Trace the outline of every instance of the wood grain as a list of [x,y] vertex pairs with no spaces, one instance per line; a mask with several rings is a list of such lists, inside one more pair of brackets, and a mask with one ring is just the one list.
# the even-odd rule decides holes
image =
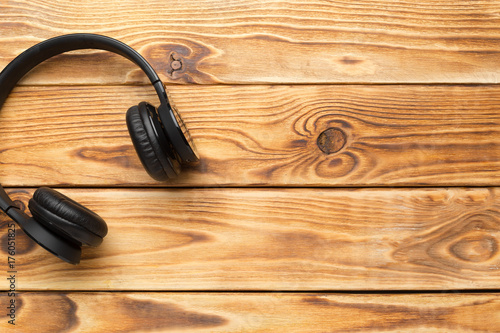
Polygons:
[[[80,51],[57,56],[36,68],[20,82],[0,114],[0,181],[25,210],[34,186],[53,185],[103,216],[111,231],[100,248],[85,249],[81,266],[65,264],[36,245],[18,227],[16,233],[17,331],[28,332],[378,332],[500,332],[500,186],[500,175],[499,78],[500,3],[492,1],[399,0],[341,1],[268,0],[196,1],[98,1],[0,0],[0,70],[22,51],[42,40],[65,33],[92,32],[118,38],[143,54],[165,82],[179,84],[168,88],[173,100],[185,119],[201,154],[201,163],[187,167],[179,179],[164,183],[153,182],[143,170],[129,140],[124,118],[126,109],[142,100],[157,102],[144,74],[128,61],[108,52]],[[0,213],[0,270],[7,272],[7,217]],[[465,290],[478,293],[416,293],[428,290]],[[476,186],[472,188],[401,188],[405,186]],[[376,294],[384,290],[410,290],[411,294]],[[0,303],[5,312],[9,299],[6,292],[1,292]],[[12,331],[4,315],[0,331]],[[9,288],[6,272],[2,291]]]
[[[157,103],[151,87],[18,87],[9,98],[0,115],[0,183],[9,186],[38,186],[48,184],[70,186],[137,186],[245,186],[249,185],[280,186],[388,186],[393,185],[416,186],[422,185],[441,186],[453,185],[482,186],[500,185],[500,87],[494,86],[406,86],[169,86],[171,96],[190,130],[201,156],[200,164],[186,168],[181,177],[168,183],[158,183],[149,178],[136,155],[126,128],[125,113],[127,108],[144,100]],[[345,136],[323,136],[330,129]],[[333,149],[334,153],[326,154],[324,149]]]
[[[353,1],[240,1],[171,1],[165,3],[149,0],[138,3],[132,0],[114,1],[109,0],[91,4],[83,0],[65,2],[16,0],[18,1],[0,1],[0,69],[24,50],[38,42],[57,35],[76,32],[88,32],[104,34],[117,38],[137,49],[148,59],[166,81],[182,83],[350,83],[397,82],[420,83],[497,83],[500,79],[498,42],[500,37],[500,5],[494,1],[469,1],[465,2],[424,0],[418,2],[394,0]],[[146,77],[128,61],[103,52],[78,52],[44,64],[25,80],[24,84],[59,84],[63,83],[114,84],[145,82]],[[175,70],[171,67],[172,57],[182,61],[182,68]]]
[[[18,229],[17,236],[18,290],[293,290],[383,290],[496,289],[500,278],[500,189],[365,189],[361,190],[335,189],[227,189],[63,189],[62,192],[98,213],[109,223],[109,234],[99,248],[85,248],[80,266],[73,266],[63,262],[36,245]],[[10,189],[19,204],[25,207],[32,191],[27,189]],[[7,217],[2,214],[1,249],[6,257]],[[6,260],[0,260],[0,270],[7,271]]]
[[[500,297],[498,293],[484,294],[455,294],[385,295],[292,294],[275,293],[271,294],[223,293],[44,293],[20,293],[17,297],[18,306],[15,330],[27,333],[98,332],[278,332],[448,332],[498,332],[500,328]],[[4,332],[14,330],[2,319],[0,327]],[[5,295],[0,295],[2,307],[9,301]],[[33,318],[44,318],[44,320],[33,320]]]

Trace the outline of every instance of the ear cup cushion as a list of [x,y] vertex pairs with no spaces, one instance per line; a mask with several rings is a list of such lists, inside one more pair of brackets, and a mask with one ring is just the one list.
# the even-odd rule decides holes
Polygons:
[[102,242],[102,238],[106,236],[108,229],[104,220],[98,215],[75,201],[60,193],[47,187],[43,187],[36,190],[32,198],[29,202],[29,208],[35,220],[45,225],[57,233],[87,245],[96,246]]
[[170,170],[165,170],[164,166],[161,161],[161,159],[167,160],[168,158],[163,151],[157,139],[151,134],[154,133],[152,126],[149,122],[143,120],[148,117],[146,107],[134,106],[127,111],[126,118],[127,126],[133,143],[138,156],[149,175],[154,179],[159,181],[163,181],[169,179],[169,172],[173,177],[176,174],[171,174]]

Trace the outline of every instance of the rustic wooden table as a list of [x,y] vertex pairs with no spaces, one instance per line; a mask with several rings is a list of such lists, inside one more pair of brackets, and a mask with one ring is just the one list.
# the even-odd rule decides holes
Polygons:
[[202,161],[184,171],[178,179],[165,183],[152,181],[141,166],[126,130],[125,110],[143,100],[157,102],[145,75],[129,61],[108,52],[80,51],[58,56],[36,68],[16,87],[0,113],[0,181],[24,208],[36,187],[50,185],[94,210],[108,222],[109,234],[100,248],[85,249],[80,266],[67,265],[36,245],[19,230],[16,235],[16,327],[8,323],[9,288],[6,246],[8,218],[1,214],[1,332],[241,332],[403,332],[500,332],[500,87],[500,1],[335,1],[254,1],[250,0],[214,1],[54,1],[0,0],[0,69],[29,46],[53,36],[77,32],[92,32],[114,37],[136,48],[158,71],[191,132]]

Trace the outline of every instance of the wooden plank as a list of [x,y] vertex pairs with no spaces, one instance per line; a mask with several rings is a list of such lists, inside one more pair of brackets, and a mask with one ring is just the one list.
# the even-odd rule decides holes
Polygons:
[[[21,293],[16,296],[17,305],[15,322],[15,329],[25,333],[66,332],[178,332],[182,331],[197,332],[203,331],[212,332],[373,332],[402,332],[496,332],[500,331],[500,297],[499,293],[481,294],[366,295],[275,293],[269,294],[225,293],[44,293]],[[0,322],[1,331],[9,332],[14,329],[5,318]],[[3,293],[0,297],[4,310],[10,299]]]
[[[18,87],[9,98],[0,115],[0,162],[0,182],[7,186],[74,185],[107,185],[244,186],[248,185],[285,186],[413,186],[420,185],[443,186],[451,185],[478,186],[500,185],[500,86],[344,86],[169,86],[172,97],[192,134],[201,156],[201,163],[186,169],[180,178],[169,183],[159,183],[150,179],[140,164],[128,135],[125,122],[125,110],[144,99],[157,104],[152,87]],[[329,129],[342,136],[330,135],[324,140],[322,133]],[[341,148],[337,153],[326,154],[321,149],[328,152]]]
[[[108,0],[89,5],[87,1],[80,0],[63,3],[59,2],[17,0],[0,3],[0,69],[28,47],[45,39],[66,33],[89,32],[104,34],[120,39],[140,51],[160,73],[163,79],[170,82],[223,83],[365,83],[369,82],[454,83],[497,83],[500,79],[499,57],[500,17],[500,3],[490,1],[478,1],[468,2],[424,0],[418,2],[397,0],[349,1],[310,1],[298,0],[279,2],[273,0],[235,2],[190,0],[162,5],[152,0],[141,1],[140,11],[135,0],[122,0],[119,5]],[[94,52],[84,55],[80,52],[72,55],[66,55],[41,66],[23,83],[32,84],[56,84],[65,83],[108,84],[145,82],[145,76],[125,60],[102,52]],[[183,62],[182,69],[173,71],[171,65],[171,51]]]
[[[109,223],[109,234],[99,248],[85,248],[81,265],[74,266],[64,263],[32,242],[19,229],[16,234],[16,266],[18,273],[18,290],[327,290],[401,290],[478,289],[498,288],[500,277],[500,188],[452,188],[448,189],[122,189],[63,189],[62,192],[98,213]],[[26,189],[10,189],[21,205],[26,205],[33,191]],[[7,271],[6,246],[2,245],[0,271]],[[2,213],[1,243],[6,243],[7,219]]]

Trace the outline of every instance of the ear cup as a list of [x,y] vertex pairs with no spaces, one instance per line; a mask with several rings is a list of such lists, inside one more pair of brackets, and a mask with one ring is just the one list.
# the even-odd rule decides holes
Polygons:
[[66,196],[52,189],[43,187],[36,190],[32,199],[29,200],[28,206],[35,220],[60,235],[78,244],[83,244],[91,246],[98,246],[106,235],[108,230],[105,222],[100,216]]
[[[150,176],[156,180],[161,181],[176,177],[180,171],[180,165],[170,149],[170,146],[163,134],[155,129],[153,117],[157,117],[156,114],[152,114],[154,111],[154,107],[142,101],[138,106],[133,106],[127,111],[126,120],[129,132],[136,151],[144,167]],[[163,144],[159,143],[163,140]]]

